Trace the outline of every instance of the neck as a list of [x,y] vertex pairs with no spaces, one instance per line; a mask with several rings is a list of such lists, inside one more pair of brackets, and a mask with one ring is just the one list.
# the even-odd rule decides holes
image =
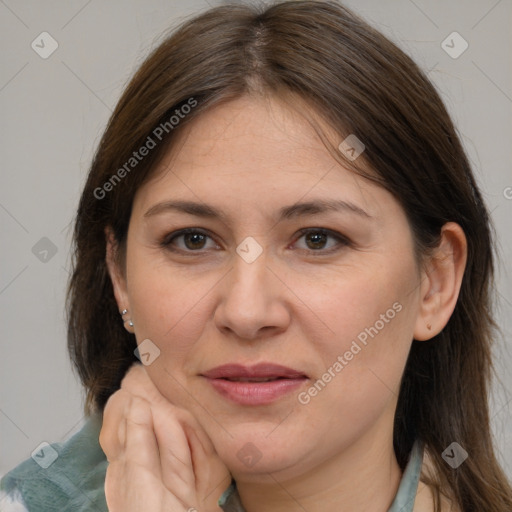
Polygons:
[[246,512],[290,512],[290,510],[306,510],[310,512],[378,512],[387,512],[397,492],[401,477],[401,472],[394,453],[392,439],[392,431],[384,436],[369,432],[367,436],[362,437],[348,448],[299,475],[287,478],[280,478],[279,472],[266,475],[266,482],[253,482],[245,480],[237,480],[237,488]]

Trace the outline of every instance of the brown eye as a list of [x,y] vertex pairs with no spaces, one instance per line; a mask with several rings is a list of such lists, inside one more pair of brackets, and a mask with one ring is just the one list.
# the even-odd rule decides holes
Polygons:
[[162,246],[174,251],[191,252],[198,252],[204,249],[208,249],[207,242],[211,237],[207,234],[201,231],[194,229],[188,229],[179,231],[167,236],[162,242]]
[[308,247],[312,249],[323,249],[328,240],[329,236],[324,233],[320,232],[310,232],[305,235],[306,244],[308,244]]
[[201,233],[191,233],[183,235],[182,234],[185,246],[189,249],[203,249],[205,241],[207,237]]
[[[301,230],[302,236],[296,240],[304,238],[306,247],[300,249],[308,250],[311,252],[329,253],[335,251],[341,247],[351,245],[348,239],[340,234],[323,228],[310,228],[308,229]],[[335,241],[335,242],[328,245],[330,239]]]

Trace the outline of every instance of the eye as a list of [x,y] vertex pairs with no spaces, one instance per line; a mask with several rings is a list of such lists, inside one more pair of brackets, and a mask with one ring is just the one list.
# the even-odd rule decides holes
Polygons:
[[[305,251],[328,253],[334,252],[341,247],[348,246],[350,245],[350,241],[342,235],[336,232],[323,228],[309,228],[300,230],[301,235],[297,240],[304,238],[306,245]],[[331,244],[327,249],[329,238],[334,239],[338,243]]]
[[[166,248],[174,252],[200,252],[205,250],[218,248],[218,246],[209,234],[201,230],[193,228],[188,228],[171,233],[162,240],[161,245]],[[323,228],[306,228],[299,231],[302,235],[294,242],[304,238],[306,244],[305,248],[299,248],[300,250],[328,254],[336,251],[343,247],[350,245],[350,241],[345,237],[339,233]],[[208,247],[208,240],[212,241],[214,247]],[[334,240],[334,243],[329,244],[329,239]]]
[[[197,252],[208,249],[207,244],[208,239],[212,240],[208,234],[202,231],[192,228],[187,228],[167,235],[162,242],[162,246],[163,246],[173,251],[180,252],[178,251],[187,252]],[[214,249],[218,245],[214,244]],[[175,242],[181,240],[181,243]],[[178,246],[177,249],[174,247]]]

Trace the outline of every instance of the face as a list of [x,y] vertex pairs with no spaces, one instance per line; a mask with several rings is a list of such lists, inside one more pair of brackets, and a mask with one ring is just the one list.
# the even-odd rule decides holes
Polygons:
[[[129,227],[124,275],[115,282],[119,302],[130,310],[138,344],[149,338],[161,353],[146,369],[161,393],[173,403],[191,411],[202,424],[235,478],[257,479],[269,471],[285,477],[301,474],[337,454],[347,453],[369,443],[390,443],[398,389],[418,317],[421,275],[414,259],[412,234],[403,210],[390,193],[343,167],[330,154],[305,119],[276,99],[245,97],[211,110],[192,122],[150,180],[136,193]],[[225,370],[209,378],[205,374],[226,363],[246,367],[245,376],[271,376],[271,382],[240,382],[240,369]],[[287,370],[261,366],[254,375],[249,367],[262,363],[280,365]],[[171,205],[178,201],[197,204],[180,207]]]

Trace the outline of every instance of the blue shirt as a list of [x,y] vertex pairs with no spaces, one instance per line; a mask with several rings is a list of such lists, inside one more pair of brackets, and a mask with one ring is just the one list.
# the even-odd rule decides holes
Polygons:
[[[101,429],[102,419],[101,415],[94,415],[88,418],[83,428],[66,442],[47,445],[39,452],[17,466],[4,476],[0,482],[0,507],[3,512],[48,512],[52,511],[67,512],[83,512],[87,511],[108,512],[104,491],[104,482],[108,463],[99,443],[99,433]],[[412,512],[417,491],[424,452],[418,441],[414,446],[394,500],[388,512]],[[245,512],[240,500],[234,480],[218,501],[219,505],[225,512]]]

